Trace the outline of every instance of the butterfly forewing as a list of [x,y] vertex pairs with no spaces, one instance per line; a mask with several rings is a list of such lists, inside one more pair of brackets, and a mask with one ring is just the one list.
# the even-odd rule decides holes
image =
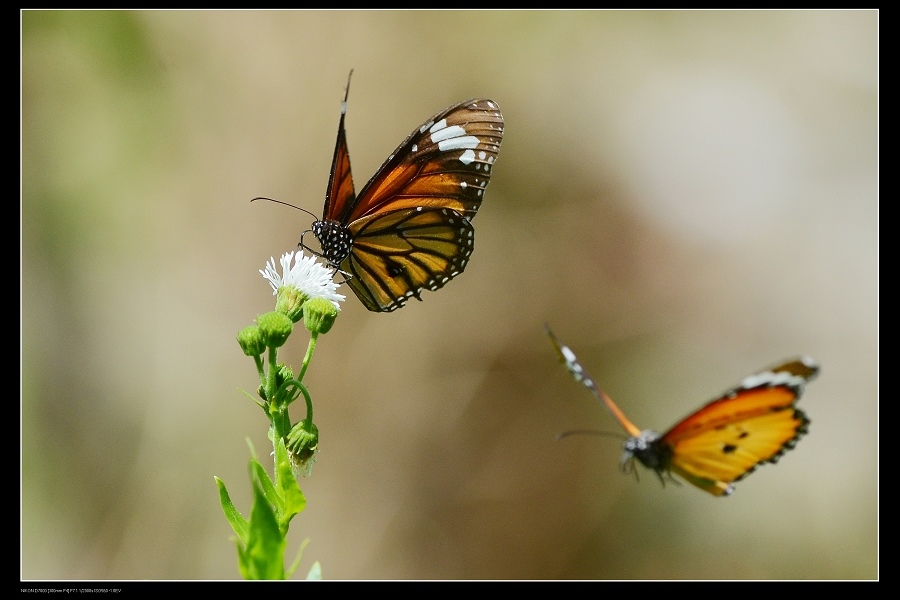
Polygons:
[[493,101],[485,99],[471,99],[452,106],[437,114],[418,128],[398,147],[361,191],[347,220],[353,221],[374,212],[421,207],[435,207],[448,208],[471,219],[480,206],[502,139],[504,123],[498,106]]
[[[324,219],[344,222],[352,209],[356,198],[352,176],[344,123],[347,105],[345,96],[342,109],[332,167],[329,179],[324,208]],[[350,89],[348,82],[347,94]]]
[[815,377],[819,368],[812,359],[804,357],[796,359],[746,378],[737,386],[693,413],[675,425],[662,436],[669,444],[675,444],[685,437],[697,436],[701,433],[719,428],[730,423],[781,410],[793,410],[793,405],[802,393],[807,381]]
[[661,437],[658,443],[667,447],[667,451],[671,456],[670,468],[700,487],[717,495],[731,493],[731,482],[740,480],[761,464],[776,461],[787,450],[793,448],[799,438],[807,432],[809,420],[803,412],[794,406],[808,381],[817,375],[818,365],[811,359],[803,357],[746,378],[737,386],[677,424]]

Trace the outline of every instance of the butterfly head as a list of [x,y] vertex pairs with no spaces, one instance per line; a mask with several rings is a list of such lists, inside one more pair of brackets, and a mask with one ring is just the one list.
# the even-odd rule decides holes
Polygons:
[[635,458],[647,467],[658,472],[667,470],[671,457],[671,451],[668,446],[656,443],[661,437],[660,433],[649,429],[641,431],[639,435],[627,438],[623,445],[623,454],[620,462],[623,472],[631,472]]

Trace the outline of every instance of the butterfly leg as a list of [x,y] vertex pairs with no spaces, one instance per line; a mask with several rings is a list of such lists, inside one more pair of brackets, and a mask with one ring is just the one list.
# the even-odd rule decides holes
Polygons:
[[315,250],[304,243],[304,237],[307,233],[311,233],[313,231],[309,229],[301,232],[301,239],[298,244],[298,248],[302,249],[319,258],[324,258],[324,255],[320,252]]

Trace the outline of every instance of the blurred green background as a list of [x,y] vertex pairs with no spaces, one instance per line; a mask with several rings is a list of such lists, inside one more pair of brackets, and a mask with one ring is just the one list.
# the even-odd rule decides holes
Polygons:
[[[320,341],[308,378],[322,440],[313,476],[301,482],[309,507],[291,523],[288,557],[309,537],[299,577],[318,559],[325,579],[850,579],[878,577],[878,13],[874,11],[542,11],[24,12],[22,16],[22,230],[21,576],[26,579],[239,579],[232,533],[220,510],[213,475],[225,480],[239,509],[250,510],[247,436],[261,452],[267,448],[265,415],[239,391],[256,387],[255,367],[234,341],[238,331],[275,303],[259,271],[269,257],[294,249],[311,217],[275,204],[248,202],[262,194],[321,213],[347,73],[354,68],[346,125],[357,190],[408,133],[441,107],[479,95],[499,102],[507,123],[499,161],[476,220],[476,250],[464,275],[393,314],[370,314],[350,293],[334,329]],[[547,322],[638,426],[662,430],[756,369],[803,352],[818,358],[823,370],[800,402],[813,421],[808,436],[776,466],[761,467],[728,498],[714,498],[688,485],[664,487],[646,470],[638,483],[618,472],[619,440],[554,435],[577,427],[619,432],[617,424],[558,364],[542,327]],[[280,356],[299,366],[306,338],[296,334]]]

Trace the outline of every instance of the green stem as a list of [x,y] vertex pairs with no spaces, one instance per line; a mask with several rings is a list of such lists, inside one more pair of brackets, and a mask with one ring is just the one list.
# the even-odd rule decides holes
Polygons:
[[313,415],[313,406],[312,402],[311,397],[307,389],[303,384],[298,381],[299,388],[305,399],[306,404],[307,408],[307,414],[304,420],[308,423],[312,423]]
[[279,407],[278,409],[270,412],[271,420],[275,434],[275,438],[272,443],[277,443],[277,439],[286,439],[291,429],[290,419],[287,407]]
[[268,371],[265,383],[266,394],[269,405],[268,413],[274,430],[275,436],[273,443],[277,443],[277,440],[286,438],[291,428],[290,420],[286,404],[282,402],[279,396],[277,386],[277,375],[278,371],[277,362],[277,349],[270,346],[268,357]]
[[277,407],[275,403],[277,376],[277,349],[274,347],[269,347],[268,358],[268,372],[266,375],[264,383],[266,394],[270,407],[270,412],[274,412]]
[[[303,361],[299,375],[297,378],[300,381],[302,381],[312,357],[316,344],[318,332],[312,331],[306,354]],[[307,402],[311,407],[311,405],[307,396]]]

